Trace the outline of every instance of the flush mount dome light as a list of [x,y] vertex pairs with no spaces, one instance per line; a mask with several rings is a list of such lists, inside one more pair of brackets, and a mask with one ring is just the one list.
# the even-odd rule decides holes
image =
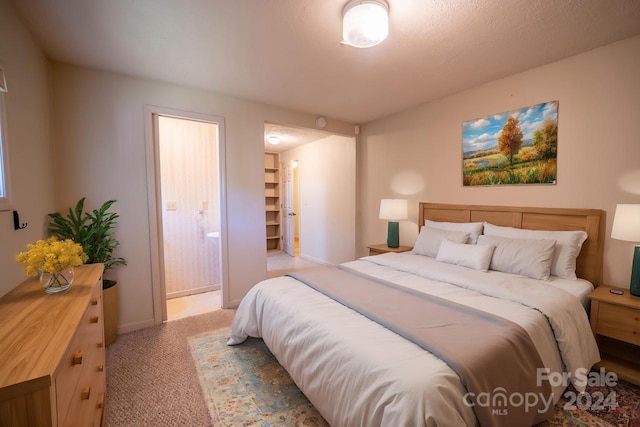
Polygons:
[[267,137],[268,142],[273,145],[276,145],[280,143],[280,140],[278,136],[274,135]]
[[385,40],[388,34],[388,12],[389,8],[388,3],[384,0],[350,0],[345,6],[343,10],[343,39],[342,43],[358,48],[366,48],[374,46]]

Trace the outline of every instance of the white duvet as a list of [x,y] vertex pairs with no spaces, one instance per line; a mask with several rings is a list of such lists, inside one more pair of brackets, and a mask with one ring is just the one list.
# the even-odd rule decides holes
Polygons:
[[[253,287],[240,304],[233,323],[229,344],[239,344],[249,336],[263,338],[266,344],[303,392],[332,426],[472,426],[477,424],[473,410],[464,404],[465,389],[456,373],[437,357],[354,311],[317,292],[289,276],[264,281]],[[600,359],[584,308],[576,296],[543,282],[497,272],[486,273],[438,262],[423,256],[404,253],[379,255],[343,264],[358,271],[507,318],[523,327],[528,333],[539,352],[545,366],[553,372],[574,372],[578,369],[588,369]],[[555,402],[560,398],[564,385],[553,387]]]

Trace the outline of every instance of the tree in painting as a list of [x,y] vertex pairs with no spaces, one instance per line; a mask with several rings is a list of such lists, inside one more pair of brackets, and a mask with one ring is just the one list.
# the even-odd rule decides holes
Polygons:
[[523,132],[519,126],[519,122],[517,118],[510,116],[505,124],[499,137],[498,138],[498,149],[504,156],[509,158],[510,165],[513,165],[514,154],[515,156],[522,146]]
[[557,135],[558,127],[555,121],[547,119],[544,123],[541,129],[535,131],[532,143],[539,159],[547,159],[556,158],[557,154]]
[[558,119],[558,100],[546,102],[496,114],[492,114],[463,123],[463,182],[464,186],[556,183],[557,169]]

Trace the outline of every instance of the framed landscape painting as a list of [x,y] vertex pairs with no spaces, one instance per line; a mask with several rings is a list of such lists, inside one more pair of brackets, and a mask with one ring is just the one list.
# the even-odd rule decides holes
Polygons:
[[492,115],[463,123],[463,186],[477,186],[523,184],[556,184],[557,169],[558,101],[550,101],[520,109]]

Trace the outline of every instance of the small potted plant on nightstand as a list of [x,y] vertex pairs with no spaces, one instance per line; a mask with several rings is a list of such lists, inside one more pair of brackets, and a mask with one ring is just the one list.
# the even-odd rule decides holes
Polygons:
[[[101,207],[90,212],[84,212],[84,206],[85,198],[83,197],[77,203],[74,209],[70,208],[66,217],[58,213],[48,214],[52,221],[48,226],[51,234],[61,239],[70,239],[81,245],[88,258],[87,263],[104,263],[105,275],[109,269],[122,265],[127,265],[126,259],[119,257],[114,257],[113,253],[119,243],[112,234],[119,214],[108,211],[117,200],[109,200],[103,203]],[[117,334],[118,310],[117,282],[113,280],[103,279],[103,301],[105,336],[105,344],[109,345],[115,341]]]

